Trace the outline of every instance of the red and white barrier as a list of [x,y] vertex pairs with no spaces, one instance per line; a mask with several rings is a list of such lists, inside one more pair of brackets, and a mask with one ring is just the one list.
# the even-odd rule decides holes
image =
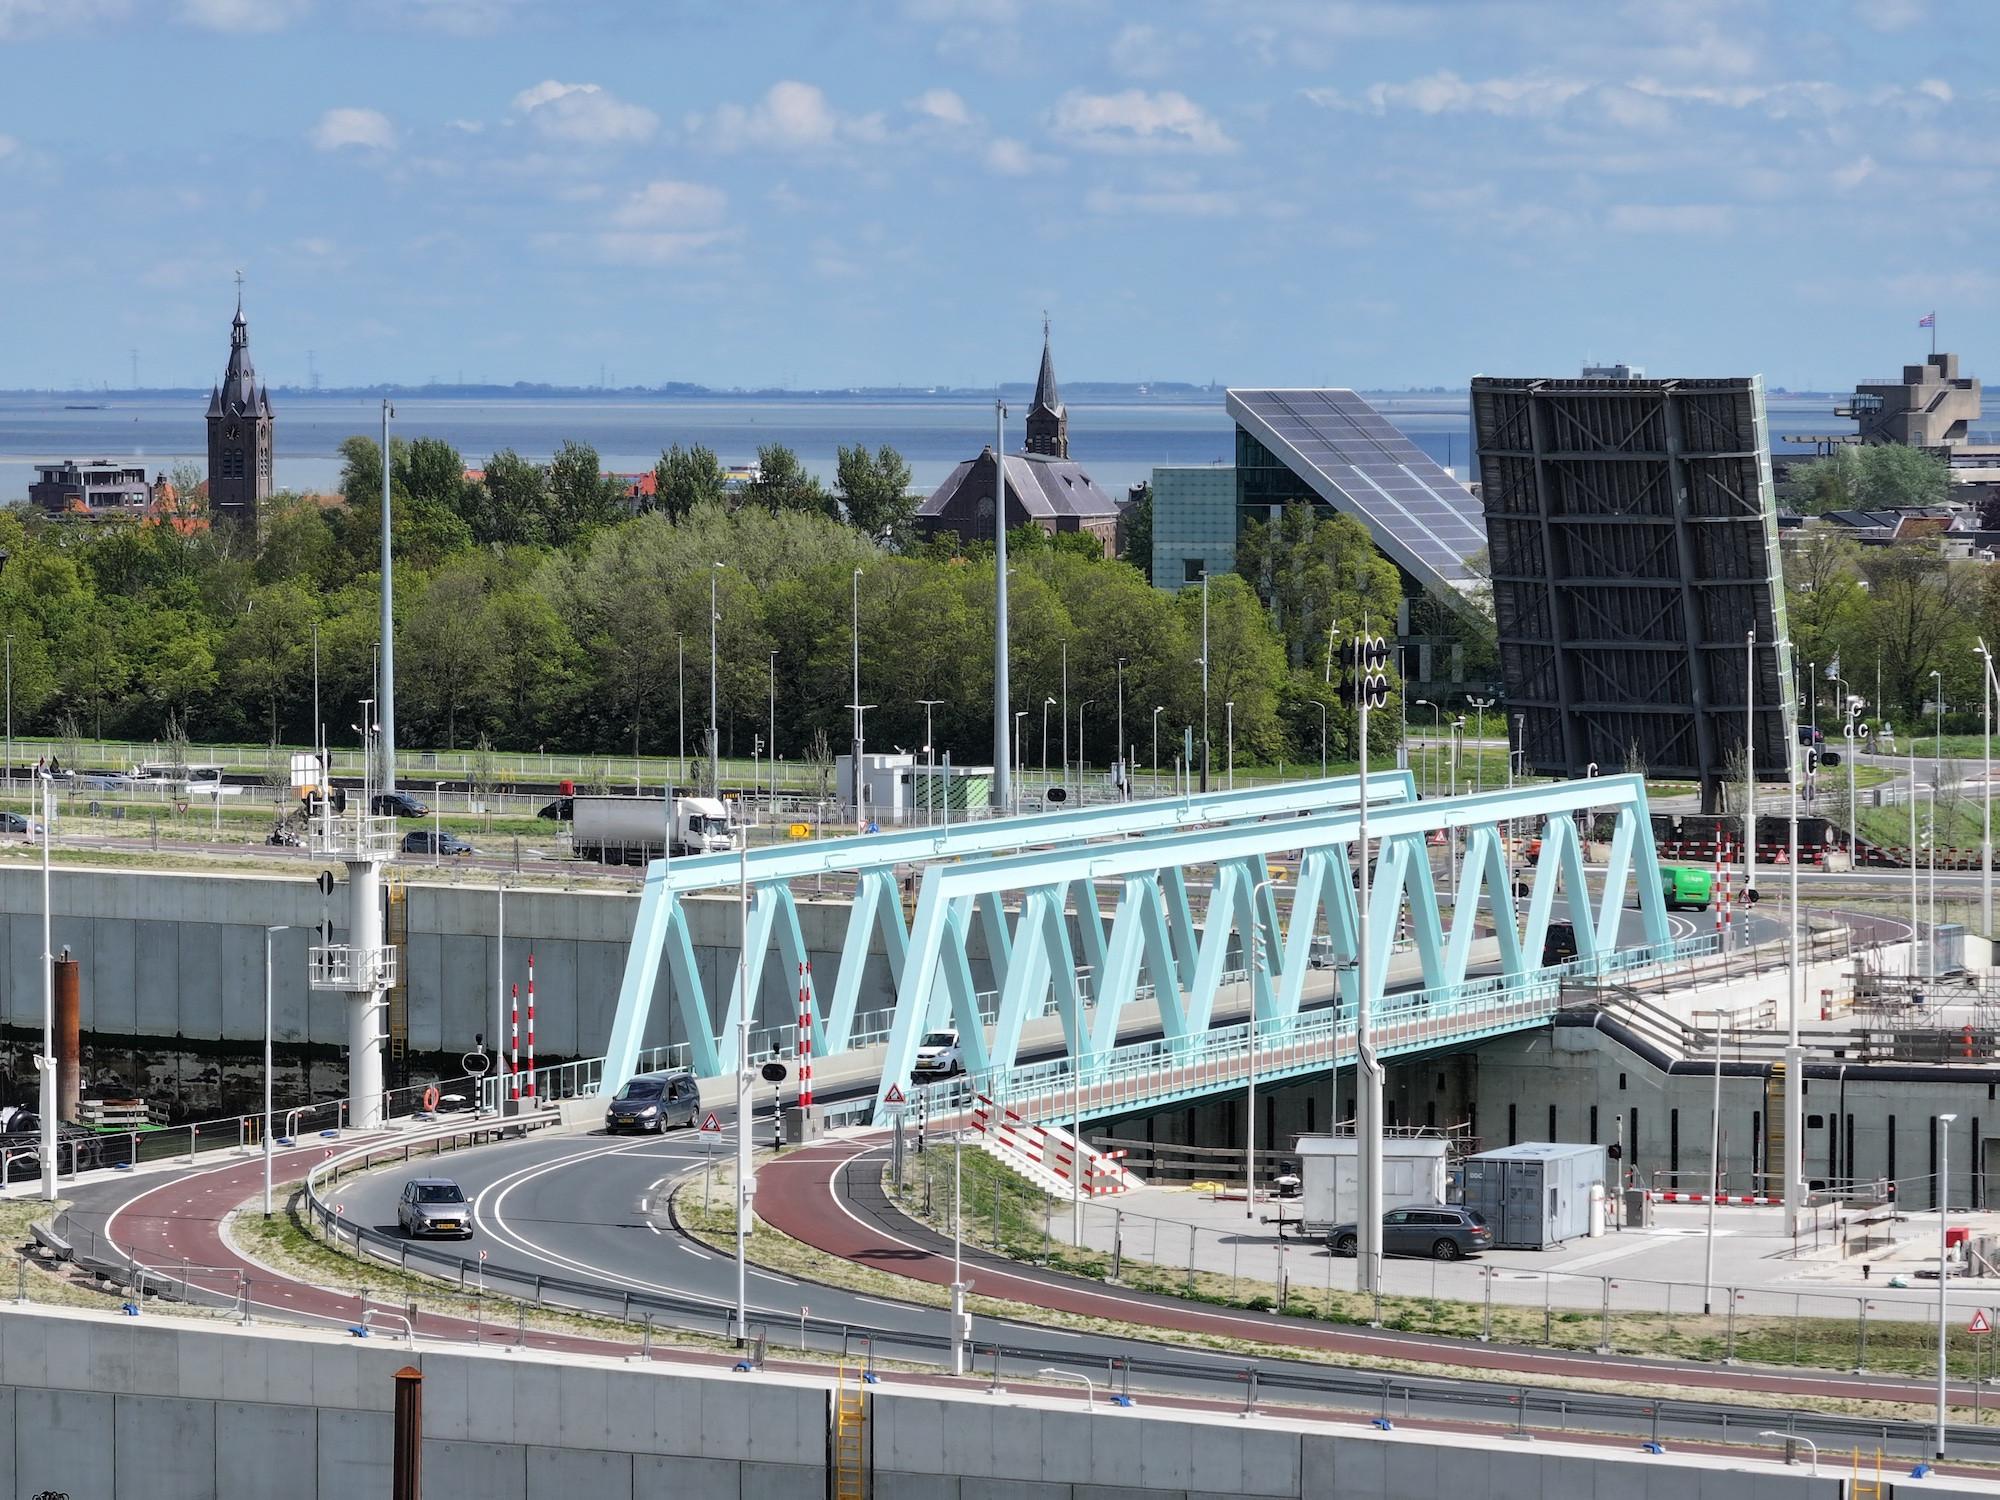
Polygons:
[[[1783,1197],[1758,1194],[1725,1194],[1716,1195],[1715,1202],[1719,1205],[1742,1206],[1782,1206]],[[1705,1204],[1709,1202],[1710,1194],[1664,1190],[1649,1190],[1646,1197],[1653,1202],[1684,1204]]]
[[510,1053],[508,1066],[510,1077],[510,1098],[520,1099],[520,1008],[519,985],[511,986],[510,997]]
[[533,1101],[536,1093],[534,971],[534,959],[531,952],[527,960],[527,1050],[526,1075],[523,1093],[528,1100]]
[[1137,1184],[1137,1179],[1121,1165],[1125,1151],[1099,1152],[1078,1144],[1065,1130],[1030,1123],[1011,1108],[998,1107],[988,1096],[977,1095],[971,1112],[973,1128],[988,1152],[1057,1197],[1067,1197],[1080,1190],[1083,1195],[1097,1197],[1120,1193]]
[[810,965],[802,963],[799,967],[798,1002],[799,1006],[797,1055],[799,1070],[799,1108],[804,1109],[813,1105],[812,1054],[813,1032],[813,1011],[811,999]]

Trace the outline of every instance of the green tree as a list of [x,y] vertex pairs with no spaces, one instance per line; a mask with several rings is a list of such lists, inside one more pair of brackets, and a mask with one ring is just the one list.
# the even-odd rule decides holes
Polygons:
[[832,498],[818,479],[805,469],[794,452],[783,445],[772,444],[759,447],[759,475],[743,490],[744,504],[761,508],[773,514],[804,512],[828,516],[834,515]]
[[677,443],[663,452],[654,470],[655,488],[653,507],[675,520],[683,519],[698,506],[725,504],[726,488],[722,467],[715,453],[704,445],[694,444],[684,449]]
[[[1233,718],[1236,760],[1274,759],[1285,741],[1276,714],[1279,687],[1285,671],[1283,647],[1270,628],[1267,614],[1247,582],[1237,575],[1224,575],[1210,580],[1208,627],[1208,742],[1210,746],[1210,784],[1227,763],[1226,729]],[[1184,589],[1174,597],[1184,630],[1200,657],[1202,636],[1202,590]],[[1199,669],[1190,677],[1194,700],[1193,723],[1201,724]],[[1197,728],[1197,758],[1202,736]]]
[[492,650],[483,564],[477,556],[457,559],[422,581],[398,625],[398,676],[415,719],[443,737],[446,749],[457,749],[461,728],[482,711],[492,684]]
[[244,696],[265,705],[269,741],[278,741],[281,706],[294,699],[302,681],[310,682],[310,625],[315,613],[314,599],[300,584],[289,582],[258,589],[225,642],[224,654],[232,687]]
[[598,452],[589,445],[567,440],[552,459],[547,472],[547,540],[557,547],[567,547],[618,520],[622,510],[621,489],[617,481],[602,473]]
[[483,470],[481,518],[473,527],[476,540],[510,545],[542,543],[548,539],[547,476],[541,468],[525,460],[510,448],[492,455]]
[[899,540],[912,524],[919,501],[911,492],[911,470],[895,448],[885,443],[872,455],[864,444],[838,448],[836,484],[849,523],[877,542],[892,543]]
[[1315,506],[1288,505],[1275,522],[1253,521],[1245,526],[1238,542],[1237,573],[1250,582],[1270,609],[1290,666],[1296,668],[1323,661],[1332,633],[1357,633],[1367,620],[1379,634],[1394,623],[1401,594],[1399,576],[1393,564],[1381,556],[1364,528],[1349,517],[1319,512]]
[[63,638],[60,656],[63,694],[69,701],[90,711],[94,737],[102,739],[104,706],[122,691],[131,674],[131,665],[121,645],[119,628],[111,612],[100,606],[92,606]]

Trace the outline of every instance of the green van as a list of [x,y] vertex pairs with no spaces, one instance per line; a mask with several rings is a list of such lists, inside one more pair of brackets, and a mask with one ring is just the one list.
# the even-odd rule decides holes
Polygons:
[[1709,870],[1697,867],[1667,865],[1660,868],[1663,886],[1664,904],[1669,911],[1688,909],[1708,910],[1712,897],[1712,875]]

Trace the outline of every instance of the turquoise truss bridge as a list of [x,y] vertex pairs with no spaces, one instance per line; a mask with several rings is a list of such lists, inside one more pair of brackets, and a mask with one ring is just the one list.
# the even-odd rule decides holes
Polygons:
[[[895,876],[899,867],[969,861],[1044,845],[1082,851],[1108,841],[1271,819],[1290,820],[1358,804],[1360,779],[1345,777],[989,820],[815,841],[804,844],[657,861],[648,868],[605,1059],[602,1089],[615,1092],[638,1070],[662,968],[696,1073],[716,1077],[734,1063],[733,1031],[744,1012],[743,994],[757,995],[773,949],[789,975],[808,962],[793,888],[796,881],[852,880],[852,902],[829,1003],[823,1003],[812,974],[807,975],[816,1059],[850,1050],[868,955],[878,933],[900,1001],[908,979],[908,937]],[[723,1014],[715,1015],[696,960],[685,897],[735,891],[746,878],[751,896],[745,962],[732,968]],[[997,892],[961,914],[960,921],[983,923],[996,982],[1003,981],[1011,942],[1008,914]],[[1370,774],[1369,805],[1386,808],[1415,801],[1414,782],[1407,771]]]
[[[1316,1045],[1289,1052],[1297,1071],[1349,1061],[1359,994],[1358,810],[1347,806],[1292,820],[1261,820],[1074,849],[1036,850],[926,870],[876,1100],[908,1081],[923,1032],[946,1023],[958,1027],[968,1073],[988,1080],[990,1093],[1032,1103],[1033,1079],[1015,1076],[1022,1023],[1052,999],[1062,1021],[1067,1062],[1077,1083],[1148,1075],[1154,1082],[1119,1097],[1166,1103],[1224,1086],[1196,1081],[1204,1061],[1215,1078],[1240,1075],[1250,1042],[1245,1026],[1228,1038],[1210,1035],[1218,993],[1247,981],[1260,1052],[1309,1039]],[[1453,1046],[1545,1021],[1565,972],[1594,974],[1688,955],[1670,936],[1641,777],[1619,776],[1369,809],[1368,841],[1374,856],[1368,956],[1371,1013],[1382,1013],[1397,932],[1407,929],[1421,979],[1415,1015],[1399,995],[1391,1051]],[[966,952],[969,913],[1007,894],[1020,904],[996,1016],[988,1027],[975,1000]],[[1464,840],[1456,894],[1447,923],[1431,858],[1431,837],[1441,833]],[[1140,998],[1142,976],[1157,1007],[1160,1041],[1120,1048],[1120,1014]],[[1583,813],[1612,823],[1607,858],[1594,891],[1576,818]],[[1537,832],[1523,913],[1510,890],[1506,841]],[[1185,903],[1186,873],[1197,865],[1214,869],[1210,900],[1198,930]],[[1560,901],[1574,934],[1575,958],[1544,966],[1545,943]],[[1074,986],[1073,921],[1096,976],[1089,1006]],[[1272,880],[1270,860],[1297,854],[1296,881]],[[1306,1012],[1309,985],[1333,1002]],[[1270,959],[1244,965],[1254,941]]]

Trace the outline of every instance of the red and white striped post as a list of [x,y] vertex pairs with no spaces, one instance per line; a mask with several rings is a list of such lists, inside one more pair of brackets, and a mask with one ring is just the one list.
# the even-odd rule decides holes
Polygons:
[[798,1000],[799,1004],[797,1053],[799,1072],[799,1106],[802,1110],[811,1108],[813,1101],[812,1060],[813,1017],[810,993],[810,965],[802,963],[799,967]]
[[536,1092],[535,1065],[535,1012],[534,989],[534,959],[531,952],[527,959],[527,1072],[524,1093],[532,1102]]
[[518,1100],[520,1096],[520,1023],[519,984],[511,986],[510,1022],[509,1097]]

